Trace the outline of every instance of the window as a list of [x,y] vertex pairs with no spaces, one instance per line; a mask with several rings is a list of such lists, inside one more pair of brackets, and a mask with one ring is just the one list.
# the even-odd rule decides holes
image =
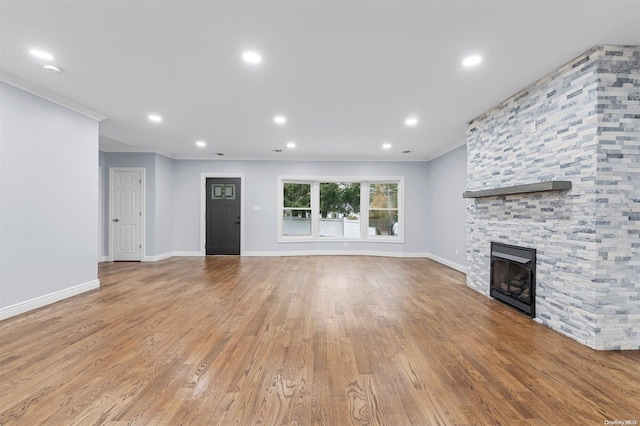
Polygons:
[[399,228],[398,219],[398,183],[373,183],[369,185],[369,204],[368,225],[370,229],[375,228],[376,235],[398,235]]
[[235,199],[235,184],[213,184],[211,188],[212,188],[212,192],[211,197],[213,199]]
[[403,230],[401,225],[403,221],[403,185],[404,181],[403,177],[381,178],[351,178],[303,177],[297,176],[287,177],[281,176],[279,180],[279,204],[282,218],[278,225],[279,241],[307,241],[363,240],[397,242],[402,242]]
[[283,209],[283,220],[282,235],[286,236],[291,235],[296,235],[311,236],[311,184],[301,183],[283,183],[283,198],[284,202]]
[[348,182],[325,182],[319,184],[319,206],[320,210],[319,229],[319,237],[360,237],[360,219],[359,215],[360,209],[361,187],[360,183]]

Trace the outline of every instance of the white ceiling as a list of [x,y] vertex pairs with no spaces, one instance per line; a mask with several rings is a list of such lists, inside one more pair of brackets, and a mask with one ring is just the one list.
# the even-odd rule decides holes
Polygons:
[[[217,2],[209,1],[4,1],[0,3],[1,70],[109,117],[100,124],[100,142],[102,149],[155,151],[179,158],[273,159],[427,160],[464,143],[467,122],[597,44],[640,44],[640,1],[345,1],[257,1]],[[250,66],[240,59],[245,49],[255,49],[263,55],[262,65]],[[461,60],[471,54],[482,54],[483,62],[476,68],[463,68]],[[52,52],[54,61],[37,60],[27,52],[32,47]],[[47,61],[63,69],[61,74],[46,73],[41,66]],[[288,123],[280,128],[271,121],[275,114],[287,115]],[[419,118],[419,125],[410,129],[402,123],[411,114]],[[146,120],[149,113],[160,114],[165,121],[157,125]],[[195,140],[206,140],[205,149],[195,147]],[[285,146],[291,139],[298,145],[292,150]],[[393,144],[390,150],[381,149],[384,141]]]

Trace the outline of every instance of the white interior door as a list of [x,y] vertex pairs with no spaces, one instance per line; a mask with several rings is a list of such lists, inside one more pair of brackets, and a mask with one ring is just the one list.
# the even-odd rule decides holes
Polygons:
[[112,260],[117,261],[142,261],[142,171],[134,171],[113,170],[111,182],[112,188],[112,216],[111,220],[112,232]]

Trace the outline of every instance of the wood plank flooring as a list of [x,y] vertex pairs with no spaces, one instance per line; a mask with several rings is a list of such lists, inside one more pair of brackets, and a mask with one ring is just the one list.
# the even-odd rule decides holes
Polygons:
[[426,259],[321,256],[317,257],[262,258],[216,257],[174,258],[155,263],[106,263],[99,266],[100,289],[0,322],[0,425],[259,425],[601,425],[608,421],[640,420],[640,352],[597,352],[581,345],[464,286],[465,275]]

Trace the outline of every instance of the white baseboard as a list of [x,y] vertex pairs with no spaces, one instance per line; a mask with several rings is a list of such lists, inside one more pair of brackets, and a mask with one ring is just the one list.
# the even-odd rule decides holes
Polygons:
[[306,251],[245,251],[242,256],[252,257],[256,256],[263,257],[305,256],[374,256],[388,257],[407,258],[427,258],[461,272],[466,274],[467,267],[451,261],[429,253],[415,252],[393,252],[377,251],[355,250],[310,250]]
[[96,279],[83,284],[78,285],[62,290],[9,306],[4,308],[0,308],[0,321],[29,311],[30,311],[59,301],[82,293],[96,289],[100,287],[100,281]]
[[432,254],[428,254],[428,258],[434,261],[442,264],[456,270],[465,274],[467,273],[467,267],[451,261],[438,256]]
[[188,257],[199,256],[203,256],[203,254],[199,251],[174,251],[173,253],[172,251],[172,256],[179,257]]
[[244,251],[242,255],[248,257],[276,257],[299,256],[373,256],[388,257],[411,258],[428,258],[430,254],[426,253],[391,252],[378,251],[356,250],[304,250],[302,251]]
[[145,256],[143,260],[145,262],[155,262],[159,261],[173,257],[183,257],[202,256],[201,252],[195,251],[174,251],[158,255],[150,256]]
[[[424,252],[396,252],[382,251],[360,250],[302,250],[300,251],[243,251],[241,255],[247,257],[277,257],[300,256],[374,256],[404,258],[427,258],[461,272],[467,274],[467,267],[430,253]],[[153,262],[163,260],[172,257],[199,257],[204,255],[199,251],[174,251],[159,255],[143,257],[145,262]],[[103,261],[108,261],[109,257],[103,257]]]
[[174,252],[170,252],[162,254],[151,256],[144,256],[143,262],[154,262],[163,260],[174,256]]
[[102,256],[99,258],[99,262],[108,262],[109,260],[109,256]]

